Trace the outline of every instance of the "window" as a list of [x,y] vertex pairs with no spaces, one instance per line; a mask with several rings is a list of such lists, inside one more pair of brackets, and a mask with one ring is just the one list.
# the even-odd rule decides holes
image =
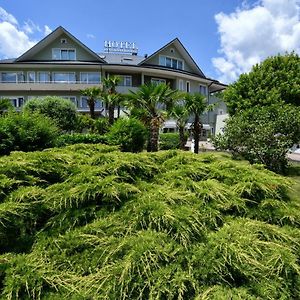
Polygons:
[[199,87],[199,91],[202,95],[206,96],[207,94],[207,87],[205,86],[200,85]]
[[[83,109],[87,109],[89,108],[88,103],[88,97],[84,96],[83,95],[80,99],[79,106],[79,108]],[[103,108],[103,102],[101,100],[97,99],[95,103],[95,109],[98,109]]]
[[67,49],[53,48],[52,51],[52,59],[55,60],[76,60],[76,56],[75,49]]
[[13,83],[24,82],[24,76],[22,72],[2,72],[1,75],[1,82],[8,83]]
[[37,80],[38,82],[42,82],[45,83],[50,82],[50,73],[48,72],[38,72],[37,75]]
[[29,71],[27,74],[27,82],[32,82],[30,83],[35,82],[35,72],[33,71]]
[[99,72],[84,72],[80,73],[80,80],[82,83],[93,84],[100,83],[101,79],[101,77]]
[[58,83],[74,83],[76,82],[75,73],[62,73],[54,72],[53,75],[53,82]]
[[131,88],[132,84],[132,76],[128,75],[118,75],[118,76],[120,79],[120,81],[118,85],[121,86],[130,86]]
[[190,82],[188,81],[186,81],[186,92],[188,92],[189,94],[190,90]]
[[154,84],[158,84],[156,85],[161,84],[166,84],[166,80],[165,79],[155,78],[151,78],[151,83]]
[[75,96],[61,96],[61,98],[67,99],[70,100],[78,109],[78,104],[79,104],[77,100],[77,97]]
[[179,59],[165,56],[160,56],[159,59],[159,64],[162,66],[164,66],[175,69],[183,70],[183,61]]
[[182,79],[179,79],[178,88],[180,91],[184,91],[184,83]]
[[24,102],[24,97],[12,96],[8,96],[10,97],[4,97],[2,98],[9,99],[11,103],[13,106],[14,107],[18,108],[22,106],[23,106]]

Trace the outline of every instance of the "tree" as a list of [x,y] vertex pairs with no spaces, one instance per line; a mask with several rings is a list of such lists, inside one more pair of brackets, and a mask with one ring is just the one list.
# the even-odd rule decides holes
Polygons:
[[42,114],[46,116],[55,121],[57,126],[62,130],[69,131],[67,130],[72,130],[76,127],[77,119],[77,110],[74,104],[70,100],[54,96],[47,96],[45,97],[32,99],[25,103],[23,110],[29,112],[37,112]]
[[87,103],[89,107],[90,113],[91,118],[95,119],[95,105],[96,101],[99,97],[101,93],[101,88],[96,86],[94,87],[87,88],[83,90],[80,90],[81,95],[86,96],[87,98]]
[[190,114],[189,113],[186,106],[183,104],[176,104],[171,110],[169,114],[170,117],[175,119],[176,121],[176,125],[179,132],[180,145],[180,149],[185,150],[185,146],[186,142],[185,133],[184,134],[185,127],[188,122]]
[[299,110],[291,105],[285,105],[275,104],[270,106],[256,107],[244,111],[229,118],[226,123],[224,134],[217,136],[214,141],[214,145],[220,150],[230,150],[234,156],[239,155],[253,163],[259,163],[263,164],[270,170],[280,173],[284,172],[288,164],[286,154],[289,148],[299,141],[300,137],[300,114]]
[[192,131],[193,133],[195,146],[194,147],[194,153],[199,153],[199,144],[200,136],[202,128],[202,124],[200,119],[200,115],[201,115],[206,111],[210,109],[210,107],[207,102],[206,98],[202,94],[198,93],[191,94],[187,93],[184,98],[185,104],[185,108],[190,116],[191,114],[193,119],[192,127]]
[[154,152],[158,150],[158,146],[159,128],[164,120],[164,115],[166,110],[162,107],[170,108],[173,104],[176,99],[178,99],[179,95],[178,91],[171,89],[168,85],[164,84],[151,84],[141,85],[137,92],[130,91],[130,93],[127,97],[129,101],[129,106],[144,110],[143,117],[149,120],[149,135],[150,133],[149,142],[149,151]]
[[254,66],[248,74],[242,74],[237,81],[229,86],[224,93],[223,98],[228,108],[230,115],[233,115],[238,112],[256,106],[267,106],[276,103],[289,103],[295,105],[300,106],[300,57],[294,53],[283,55],[278,55],[267,59],[263,62]]
[[13,107],[9,99],[3,98],[1,99],[0,100],[0,114],[2,114],[6,111],[11,110],[9,109],[13,109]]
[[102,97],[107,106],[108,112],[109,123],[112,125],[114,122],[114,114],[115,106],[118,105],[118,118],[120,113],[119,103],[121,100],[121,96],[117,93],[116,88],[116,87],[120,81],[120,77],[115,75],[111,75],[103,80],[103,86]]

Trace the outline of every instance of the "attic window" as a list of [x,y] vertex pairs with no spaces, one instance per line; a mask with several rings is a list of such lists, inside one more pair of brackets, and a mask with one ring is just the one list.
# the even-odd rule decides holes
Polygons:
[[61,39],[61,44],[67,44],[67,39]]
[[67,49],[53,48],[52,51],[52,59],[55,60],[76,60],[76,53],[75,49]]
[[170,51],[173,55],[175,52],[174,48],[171,48]]
[[183,61],[179,59],[171,58],[173,57],[164,56],[160,56],[159,59],[159,64],[162,66],[168,67],[169,68],[183,70]]

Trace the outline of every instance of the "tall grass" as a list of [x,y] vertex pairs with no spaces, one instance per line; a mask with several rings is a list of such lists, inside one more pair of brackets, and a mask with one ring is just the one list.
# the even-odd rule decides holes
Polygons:
[[63,148],[56,148],[30,153],[15,152],[0,160],[0,299],[234,299],[300,299],[300,230],[299,197],[292,189],[293,181],[265,170],[260,166],[231,160],[223,155],[211,153],[200,155],[171,150],[154,153],[121,153],[113,146],[77,144]]

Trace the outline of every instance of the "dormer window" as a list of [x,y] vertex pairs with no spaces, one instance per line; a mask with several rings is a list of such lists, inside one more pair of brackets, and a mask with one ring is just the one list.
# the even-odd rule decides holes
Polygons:
[[53,48],[52,51],[52,59],[55,60],[76,60],[76,53],[75,49],[67,49]]
[[162,66],[164,66],[169,68],[183,70],[183,60],[179,60],[181,59],[165,56],[160,56],[159,59],[159,64]]

